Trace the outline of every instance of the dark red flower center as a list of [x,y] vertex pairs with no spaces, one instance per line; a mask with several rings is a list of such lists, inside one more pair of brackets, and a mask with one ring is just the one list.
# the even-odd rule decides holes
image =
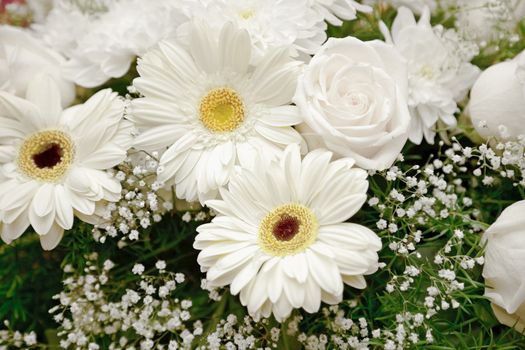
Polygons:
[[61,162],[62,157],[63,153],[60,145],[53,143],[47,148],[43,151],[37,154],[33,155],[33,160],[36,166],[41,169],[46,168],[52,168]]
[[276,222],[273,228],[272,232],[274,236],[277,240],[284,241],[288,241],[292,239],[299,232],[300,222],[296,217],[285,215],[283,215],[278,222]]

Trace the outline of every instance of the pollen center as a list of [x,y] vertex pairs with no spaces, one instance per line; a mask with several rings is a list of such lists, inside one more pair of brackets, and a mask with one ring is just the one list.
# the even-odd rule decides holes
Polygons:
[[213,132],[229,132],[235,130],[243,123],[245,116],[244,104],[237,92],[229,88],[217,88],[208,92],[206,96],[202,98],[199,111],[200,113],[200,119],[206,128]]
[[275,256],[282,256],[293,255],[303,251],[313,243],[316,239],[319,226],[317,219],[313,212],[308,208],[300,204],[290,203],[275,208],[262,219],[259,229],[258,241],[262,250],[268,254]]
[[241,18],[246,20],[251,18],[255,16],[255,11],[252,9],[246,9],[239,12],[239,15]]
[[55,130],[47,130],[32,134],[23,142],[19,150],[18,159],[18,166],[22,173],[36,180],[47,182],[56,182],[62,178],[69,168],[74,158],[75,152],[74,144],[69,135],[61,131]]

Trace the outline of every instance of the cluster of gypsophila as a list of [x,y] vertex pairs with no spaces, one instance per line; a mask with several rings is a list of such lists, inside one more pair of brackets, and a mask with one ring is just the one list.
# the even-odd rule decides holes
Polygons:
[[208,334],[205,342],[207,344],[197,348],[203,350],[236,349],[243,350],[250,349],[267,350],[279,348],[279,343],[281,336],[281,329],[272,325],[269,319],[261,319],[257,321],[247,315],[240,321],[237,316],[233,314],[229,314],[225,319],[221,319],[213,331]]
[[[369,204],[378,210],[380,219],[376,224],[389,248],[394,254],[389,264],[390,279],[385,287],[386,293],[380,298],[383,303],[393,304],[398,303],[402,306],[396,314],[396,325],[394,330],[383,332],[385,349],[409,348],[421,341],[430,344],[433,340],[433,319],[439,317],[440,311],[459,308],[462,302],[470,302],[464,298],[466,288],[472,291],[479,287],[471,275],[475,273],[476,266],[483,265],[482,250],[479,241],[481,228],[477,222],[478,211],[472,207],[472,199],[468,197],[461,175],[473,170],[468,166],[466,157],[456,154],[460,149],[456,144],[442,152],[443,142],[441,142],[437,158],[431,159],[422,167],[415,165],[404,171],[396,165],[382,174],[387,183],[387,192],[374,191],[378,196],[369,200]],[[471,247],[479,247],[472,251]]]
[[150,155],[143,152],[134,152],[125,161],[112,171],[113,175],[122,183],[122,197],[116,204],[112,202],[103,204],[97,208],[98,221],[93,230],[93,235],[96,241],[104,243],[108,237],[119,237],[121,242],[138,240],[141,230],[146,229],[162,219],[162,215],[174,208],[172,189],[165,189],[164,184],[158,181],[156,176],[159,166],[158,153],[154,152]]
[[370,333],[368,324],[365,318],[358,318],[355,322],[350,318],[345,317],[346,313],[343,309],[347,306],[352,309],[357,305],[357,300],[347,300],[340,304],[322,308],[320,313],[324,324],[324,333],[309,335],[301,331],[303,328],[301,324],[303,317],[299,315],[292,317],[288,324],[286,332],[288,336],[293,336],[308,350],[320,350],[336,348],[344,350],[349,349],[369,349]]
[[27,333],[23,333],[19,331],[11,329],[9,321],[5,320],[4,323],[5,329],[0,330],[0,350],[17,349],[38,349],[43,347],[37,343],[37,337],[35,332],[33,331]]
[[79,273],[69,265],[65,266],[64,270],[68,276],[63,280],[64,290],[54,297],[60,303],[50,310],[59,326],[58,334],[61,348],[79,350],[83,349],[92,350],[106,349],[113,350],[146,350],[153,349],[160,350],[189,349],[194,339],[203,333],[203,322],[191,320],[190,310],[192,306],[192,300],[178,298],[180,286],[185,279],[183,274],[167,272],[165,261],[158,261],[148,274],[142,264],[135,264],[130,272],[126,274],[125,281],[113,278],[114,263],[106,259],[100,267],[97,254],[93,253],[89,256],[84,270]]
[[[521,136],[514,140],[500,141],[492,139],[487,142],[476,147],[463,147],[455,138],[453,146],[448,155],[452,159],[456,159],[463,162],[468,161],[474,163],[476,168],[473,172],[474,176],[481,179],[481,184],[487,186],[496,185],[500,177],[512,181],[514,187],[521,188],[525,188],[525,137]],[[500,125],[500,133],[505,136],[507,132],[506,127]]]
[[[374,328],[365,317],[357,317],[355,320],[346,316],[351,314],[358,304],[358,300],[350,300],[337,305],[322,308],[322,319],[325,324],[325,332],[318,335],[308,335],[304,332],[298,333],[302,316],[295,316],[288,325],[288,335],[294,335],[298,334],[297,339],[307,350],[322,350],[335,348],[343,350],[354,349],[361,350],[375,348],[394,350],[408,348],[413,344],[420,342],[418,333],[422,327],[424,329],[426,343],[432,343],[432,332],[422,326],[424,318],[421,314],[401,313],[395,315],[395,323],[392,330],[388,329]],[[405,341],[408,337],[409,341]]]
[[[498,40],[509,38],[519,38],[515,35],[512,35],[512,25],[514,22],[513,7],[515,2],[507,0],[494,0],[472,1],[466,1],[450,2],[453,8],[451,13],[455,14],[456,21],[455,26],[459,30],[461,35],[469,40],[477,40],[482,48]],[[484,20],[484,28],[480,33],[480,26],[475,21],[481,18]]]

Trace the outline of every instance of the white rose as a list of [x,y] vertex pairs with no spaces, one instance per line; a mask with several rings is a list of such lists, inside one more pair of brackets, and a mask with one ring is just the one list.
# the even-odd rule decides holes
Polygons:
[[62,63],[64,63],[64,58],[57,53],[46,47],[40,42],[26,31],[22,29],[8,26],[0,26],[0,89],[8,91],[15,94],[20,97],[25,97],[27,87],[34,77],[40,74],[48,74],[53,77],[60,89],[63,107],[69,106],[75,97],[75,87],[73,83],[64,79],[60,68]]
[[483,274],[486,285],[485,296],[491,300],[494,313],[500,322],[510,327],[514,326],[521,333],[525,328],[525,273],[525,227],[525,200],[521,200],[505,209],[495,223],[488,228],[483,237],[482,242],[486,242],[485,259]]
[[353,157],[359,166],[366,169],[382,170],[392,165],[407,140],[410,117],[407,105],[407,69],[406,60],[391,46],[379,40],[364,42],[352,37],[342,39],[330,38],[313,58],[300,77],[294,101],[301,110],[306,123],[299,127],[310,148],[325,147],[342,157]]
[[470,99],[468,111],[472,119],[472,123],[480,135],[484,137],[496,137],[504,139],[515,138],[520,135],[525,135],[525,82],[520,73],[521,64],[525,64],[525,55],[523,53],[513,60],[496,64],[483,71],[473,86],[470,95]]

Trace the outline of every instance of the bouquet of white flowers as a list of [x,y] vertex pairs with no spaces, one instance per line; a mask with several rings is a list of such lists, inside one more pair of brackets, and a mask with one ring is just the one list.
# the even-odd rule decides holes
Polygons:
[[0,349],[142,350],[209,349],[525,349],[525,167],[525,0],[0,0],[0,237],[6,244],[0,246],[0,319],[6,320],[0,334]]

